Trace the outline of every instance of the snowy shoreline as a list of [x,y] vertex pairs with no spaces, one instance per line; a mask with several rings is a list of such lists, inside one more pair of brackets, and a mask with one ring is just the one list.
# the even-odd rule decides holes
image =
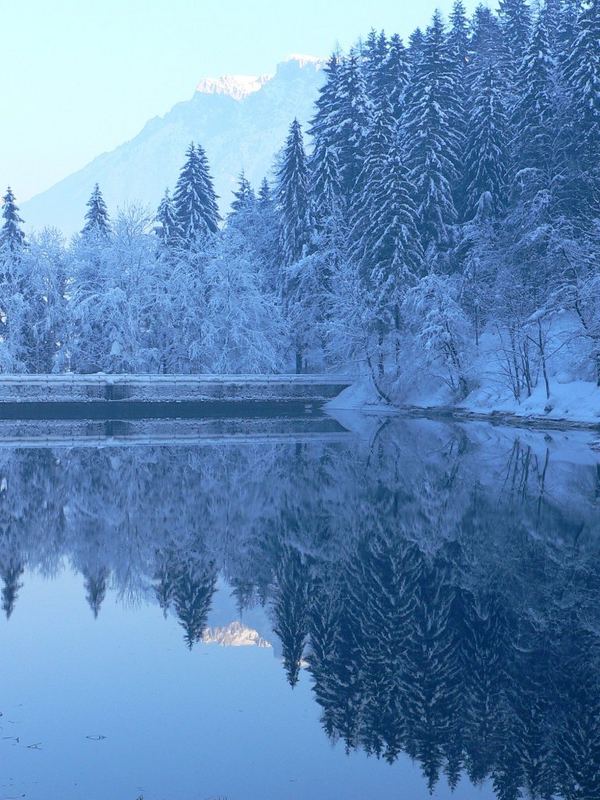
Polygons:
[[[565,430],[574,429],[600,432],[600,388],[589,382],[575,382],[564,384],[561,392],[552,398],[553,408],[549,413],[543,413],[544,406],[537,402],[534,396],[519,406],[505,407],[510,403],[499,401],[490,409],[482,408],[483,397],[477,392],[471,393],[462,404],[409,402],[388,404],[376,398],[376,393],[373,388],[359,382],[355,384],[328,403],[326,407],[332,411],[357,411],[368,414],[419,417],[442,420],[472,421],[487,422],[494,425],[505,425],[540,430]],[[564,398],[570,398],[567,405]]]

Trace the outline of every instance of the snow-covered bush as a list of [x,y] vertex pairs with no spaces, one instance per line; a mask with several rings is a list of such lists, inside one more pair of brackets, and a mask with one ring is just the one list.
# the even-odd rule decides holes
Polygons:
[[407,292],[402,311],[409,331],[415,338],[422,351],[423,365],[439,371],[441,379],[445,381],[458,399],[464,398],[469,390],[468,377],[469,345],[473,337],[471,324],[459,301],[460,291],[460,283],[459,278],[439,275],[430,275],[421,279],[416,286]]

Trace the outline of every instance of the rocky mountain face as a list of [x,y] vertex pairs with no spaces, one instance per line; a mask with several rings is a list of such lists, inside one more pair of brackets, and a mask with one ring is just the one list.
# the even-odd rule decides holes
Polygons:
[[256,185],[271,172],[274,159],[284,142],[289,125],[295,116],[305,125],[312,115],[314,102],[323,79],[322,60],[306,56],[293,56],[278,66],[273,76],[228,76],[201,79],[191,100],[176,104],[166,115],[150,120],[136,137],[108,153],[102,154],[82,169],[22,205],[22,213],[30,227],[56,226],[68,235],[80,229],[85,211],[85,204],[95,183],[99,183],[111,213],[130,204],[141,203],[155,210],[166,187],[174,187],[188,144],[193,140],[201,143],[207,152],[222,210],[227,210],[239,171],[243,168],[251,182]]

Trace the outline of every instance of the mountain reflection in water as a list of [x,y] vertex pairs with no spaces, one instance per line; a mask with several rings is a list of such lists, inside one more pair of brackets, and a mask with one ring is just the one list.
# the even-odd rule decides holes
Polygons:
[[[419,764],[424,788],[456,787],[462,775],[502,800],[522,797],[597,800],[600,796],[600,462],[584,435],[523,433],[484,426],[393,420],[380,426],[371,420],[358,435],[321,438],[131,447],[0,448],[0,568],[2,608],[10,626],[20,626],[19,603],[30,575],[59,576],[66,565],[80,574],[91,623],[102,615],[107,593],[156,607],[157,625],[162,614],[179,622],[183,648],[197,648],[209,642],[273,645],[291,688],[307,674],[325,735],[351,753],[362,750],[393,764],[404,754]],[[261,608],[269,630],[208,624],[218,582],[227,582],[241,621]],[[19,669],[2,646],[4,670]]]

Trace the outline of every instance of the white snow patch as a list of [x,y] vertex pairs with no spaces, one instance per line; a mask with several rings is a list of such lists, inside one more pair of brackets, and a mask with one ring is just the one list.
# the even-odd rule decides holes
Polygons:
[[600,424],[600,388],[592,381],[574,380],[562,383],[555,380],[551,384],[550,398],[548,400],[543,386],[540,382],[530,396],[522,399],[520,404],[494,384],[486,383],[470,394],[460,407],[476,412],[502,412],[524,417],[535,417],[556,420],[565,420]]
[[321,57],[303,54],[290,54],[284,61],[284,63],[292,61],[297,62],[301,68],[310,65],[320,68],[326,64],[326,60]]
[[273,75],[262,75],[258,76],[246,75],[227,75],[215,78],[209,77],[201,79],[196,88],[196,92],[211,95],[215,94],[228,96],[238,101],[243,99],[249,95],[259,91],[262,87],[272,79]]

